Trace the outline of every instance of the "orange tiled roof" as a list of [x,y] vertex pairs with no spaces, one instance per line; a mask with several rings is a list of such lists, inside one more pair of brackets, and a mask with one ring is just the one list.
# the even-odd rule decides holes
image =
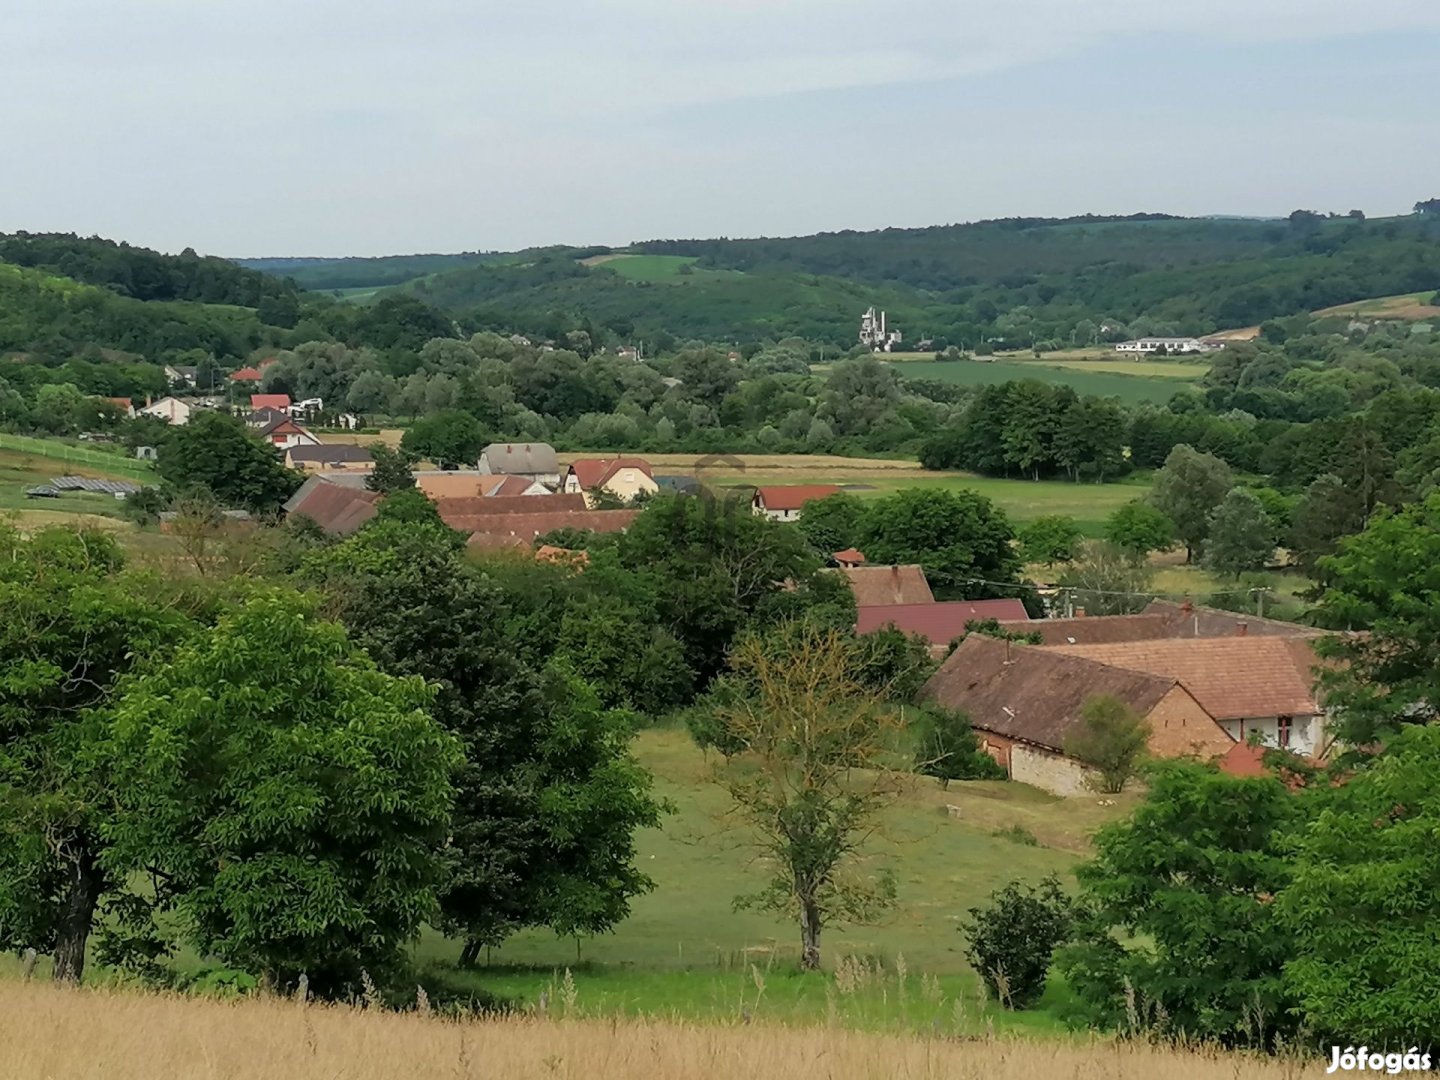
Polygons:
[[1289,715],[1314,715],[1323,711],[1315,695],[1313,670],[1317,660],[1306,639],[1275,636],[1236,636],[1219,638],[1173,639],[1086,645],[1044,646],[1049,650],[1131,670],[1178,680],[1210,715],[1220,720]]
[[773,511],[800,510],[807,502],[826,498],[840,492],[840,487],[835,485],[796,485],[792,486],[761,486],[756,489],[756,499],[762,508]]

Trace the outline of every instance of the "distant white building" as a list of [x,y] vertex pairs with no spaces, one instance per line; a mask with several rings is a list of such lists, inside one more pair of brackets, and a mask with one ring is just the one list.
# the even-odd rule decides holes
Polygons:
[[876,309],[872,306],[862,317],[859,339],[860,343],[877,352],[889,352],[904,339],[901,331],[887,329],[886,314],[883,310],[877,314]]
[[138,415],[156,417],[176,426],[188,424],[193,408],[188,404],[173,397],[166,396],[136,411]]
[[1151,354],[1162,352],[1169,354],[1201,353],[1223,349],[1226,344],[1222,341],[1189,337],[1148,337],[1119,343],[1115,347],[1116,352]]

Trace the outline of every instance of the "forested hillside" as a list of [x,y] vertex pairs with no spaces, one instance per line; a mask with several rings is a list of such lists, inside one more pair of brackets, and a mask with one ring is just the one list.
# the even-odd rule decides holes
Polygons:
[[389,283],[410,268],[424,273],[401,288],[476,327],[554,337],[560,328],[596,324],[619,338],[751,341],[794,335],[841,346],[853,342],[859,312],[872,305],[884,307],[911,343],[924,339],[971,348],[988,341],[1000,349],[1110,341],[1148,334],[1205,334],[1371,297],[1440,289],[1440,221],[1433,214],[1376,221],[1298,211],[1287,220],[1179,219],[1150,214],[1124,219],[1017,219],[966,225],[758,240],[661,240],[633,244],[628,252],[690,260],[670,277],[635,281],[604,260],[588,259],[597,249],[549,249],[503,257],[453,256],[471,263],[445,271],[434,257],[368,261],[352,274],[345,263],[324,263],[295,272],[333,288]]

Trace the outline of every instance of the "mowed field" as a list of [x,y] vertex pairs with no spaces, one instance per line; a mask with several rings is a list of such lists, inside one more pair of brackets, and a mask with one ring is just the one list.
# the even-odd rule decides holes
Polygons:
[[652,1019],[618,1023],[585,1019],[582,1008],[556,1004],[549,1015],[455,1022],[419,1012],[373,1012],[350,1007],[304,1006],[281,997],[228,1001],[122,991],[73,992],[45,984],[0,984],[0,1072],[9,1080],[330,1080],[477,1080],[499,1076],[508,1080],[733,1080],[1034,1080],[1043,1076],[1081,1080],[1285,1080],[1323,1070],[1318,1058],[1303,1063],[1095,1039],[1036,1042],[990,1037],[961,1042],[938,1031],[911,1037],[851,1032],[820,1026],[797,1030],[760,1022],[699,1026]]
[[[1162,404],[1204,375],[1205,368],[1199,365],[1184,365],[1186,371],[1177,373],[1175,365],[1167,365],[1164,375],[1151,370],[1151,363],[1141,361],[1072,359],[1058,361],[1028,360],[899,362],[893,366],[901,378],[924,378],[966,386],[984,386],[1024,379],[1034,379],[1071,386],[1078,394],[1117,398],[1128,404],[1151,403]],[[1107,364],[1108,371],[1094,365]]]

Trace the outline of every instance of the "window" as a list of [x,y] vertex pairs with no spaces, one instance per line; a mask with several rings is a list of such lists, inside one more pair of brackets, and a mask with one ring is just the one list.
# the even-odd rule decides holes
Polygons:
[[1277,745],[1281,748],[1289,748],[1291,743],[1292,719],[1290,716],[1282,716],[1277,718]]

